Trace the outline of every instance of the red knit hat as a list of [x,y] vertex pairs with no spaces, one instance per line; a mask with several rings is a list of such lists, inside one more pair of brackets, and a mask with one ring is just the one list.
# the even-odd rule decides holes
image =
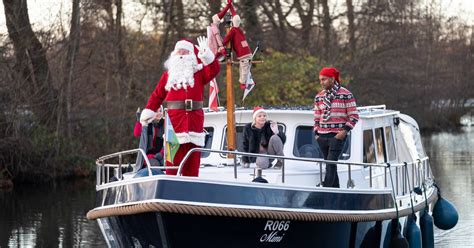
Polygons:
[[320,72],[320,74],[318,75],[330,77],[336,78],[334,79],[339,83],[340,83],[339,76],[339,71],[336,69],[332,67],[324,67]]
[[259,106],[255,107],[254,106],[252,118],[255,119],[258,114],[266,111],[264,109],[263,107],[257,107]]

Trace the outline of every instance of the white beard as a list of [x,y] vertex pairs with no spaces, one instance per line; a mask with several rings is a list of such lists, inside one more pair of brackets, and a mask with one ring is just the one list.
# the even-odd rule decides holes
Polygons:
[[168,80],[165,87],[166,92],[172,90],[170,89],[178,90],[182,88],[187,89],[189,86],[190,88],[194,87],[194,73],[198,71],[197,57],[193,54],[185,55],[176,55],[172,53],[168,59],[165,63],[165,67],[168,71]]

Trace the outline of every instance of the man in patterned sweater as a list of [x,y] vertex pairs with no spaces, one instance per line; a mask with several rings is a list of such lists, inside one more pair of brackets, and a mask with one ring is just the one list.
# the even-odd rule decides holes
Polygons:
[[[325,67],[320,71],[319,80],[323,90],[316,95],[314,101],[314,127],[315,137],[323,154],[325,160],[330,160],[337,161],[342,151],[346,138],[347,134],[355,125],[359,118],[356,106],[356,102],[354,97],[350,91],[340,85],[339,72],[336,68],[329,68]],[[324,187],[339,187],[339,181],[337,173],[337,164],[327,164],[325,178],[323,184]]]

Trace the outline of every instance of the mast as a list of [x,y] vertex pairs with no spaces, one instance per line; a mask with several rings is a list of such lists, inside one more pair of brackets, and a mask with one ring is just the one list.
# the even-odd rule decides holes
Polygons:
[[[230,51],[230,56],[227,57],[226,62],[226,77],[227,111],[227,149],[230,151],[234,151],[236,147],[236,143],[235,116],[234,114],[235,110],[234,97],[232,77],[232,67],[233,55],[231,47],[231,42],[229,42],[226,47],[227,50]],[[231,16],[228,12],[225,16],[226,30],[226,35],[230,31],[231,25]],[[233,154],[228,154],[228,158],[233,158],[236,156]]]

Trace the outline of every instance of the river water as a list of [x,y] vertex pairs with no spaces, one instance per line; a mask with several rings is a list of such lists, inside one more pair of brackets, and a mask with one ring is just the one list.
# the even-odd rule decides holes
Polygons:
[[[85,218],[86,214],[94,205],[95,197],[93,180],[80,180],[82,181],[67,182],[51,185],[16,185],[12,191],[0,191],[0,247],[105,247],[105,243],[96,222],[89,221]],[[473,167],[474,153],[474,127],[468,127],[457,133],[438,133],[424,138],[425,149],[430,157],[433,173],[444,197],[454,203],[458,210],[460,218],[456,227],[448,231],[443,231],[435,228],[435,247],[472,247],[474,243],[474,214],[471,208],[474,204],[474,171]]]

